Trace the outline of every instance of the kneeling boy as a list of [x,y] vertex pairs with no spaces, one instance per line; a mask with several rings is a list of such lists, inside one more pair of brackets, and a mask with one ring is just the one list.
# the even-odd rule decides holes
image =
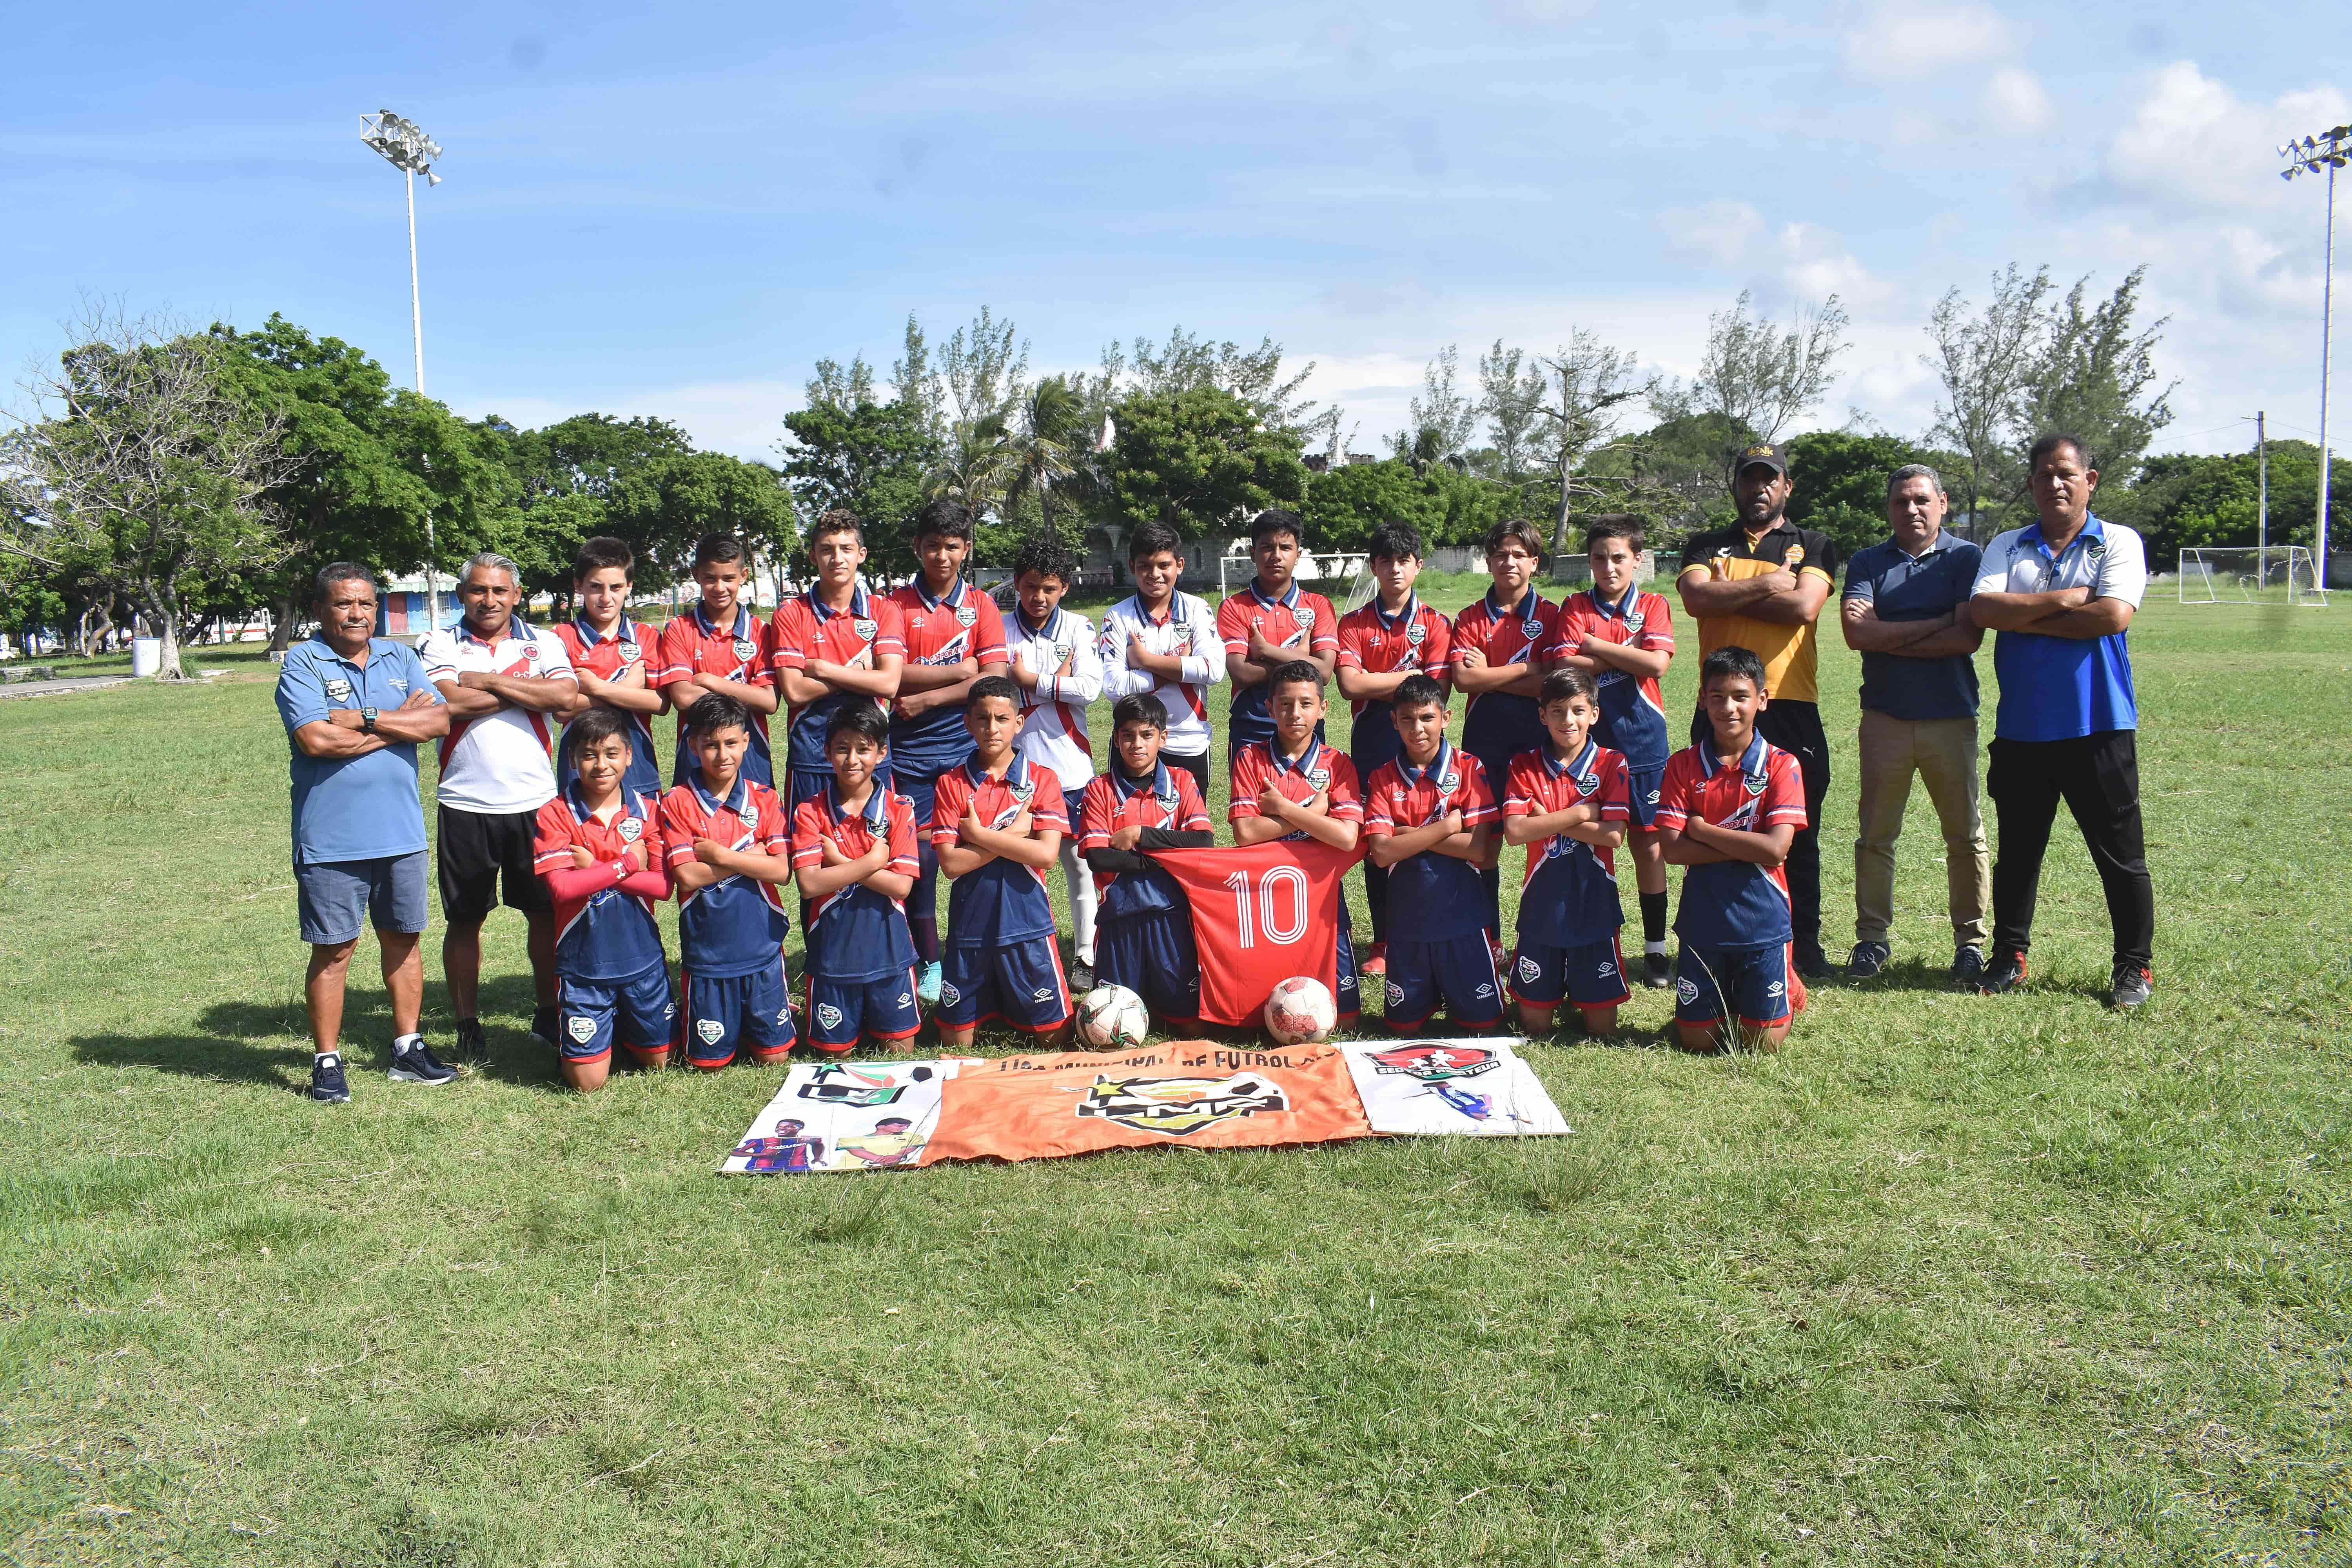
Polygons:
[[1790,906],[1783,868],[1794,834],[1808,823],[1801,776],[1795,755],[1770,745],[1756,731],[1756,721],[1769,702],[1761,660],[1749,649],[1734,646],[1715,649],[1702,663],[1701,701],[1711,732],[1709,742],[1673,754],[1664,773],[1657,821],[1664,860],[1687,868],[1675,927],[1679,940],[1675,1010],[1679,1042],[1686,1050],[1713,1051],[1731,1043],[1723,1026],[1727,1013],[1736,1009],[1745,1043],[1775,1051],[1806,997],[1792,962]]
[[[1325,715],[1322,670],[1312,661],[1301,659],[1276,665],[1265,678],[1266,704],[1275,731],[1271,741],[1249,741],[1234,756],[1228,817],[1237,846],[1308,837],[1343,851],[1352,851],[1359,843],[1364,813],[1360,783],[1349,759],[1316,738]],[[1343,920],[1336,931],[1336,1016],[1342,1025],[1353,1021],[1360,1013],[1358,969],[1350,935]]]
[[889,721],[877,706],[860,704],[837,710],[827,722],[826,748],[835,773],[831,786],[795,807],[791,856],[801,895],[810,911],[805,930],[807,991],[803,1013],[810,1021],[809,1046],[823,1052],[845,1056],[863,1037],[881,1043],[909,1039],[920,1027],[914,952],[904,902],[919,871],[912,805],[880,784],[877,774],[887,760]]
[[1618,934],[1624,920],[1613,863],[1633,813],[1628,770],[1622,755],[1590,738],[1600,714],[1595,681],[1580,668],[1563,668],[1548,673],[1541,688],[1541,715],[1547,730],[1547,745],[1515,757],[1503,806],[1505,842],[1527,847],[1511,984],[1523,1027],[1531,1034],[1549,1033],[1562,1001],[1573,1004],[1586,1031],[1599,1037],[1614,1033],[1618,1007],[1630,997]]
[[980,1023],[998,1019],[1057,1046],[1069,1032],[1071,1012],[1044,868],[1054,864],[1070,826],[1062,784],[1051,768],[1021,759],[1014,748],[1024,722],[1022,689],[1000,675],[974,681],[966,702],[966,725],[973,740],[973,754],[963,767],[940,776],[929,830],[941,872],[953,880],[937,1018],[943,1049],[967,1049]]
[[1427,1025],[1442,998],[1455,1026],[1474,1031],[1492,1029],[1502,1018],[1501,987],[1486,932],[1486,900],[1481,873],[1494,862],[1496,805],[1479,760],[1447,742],[1444,689],[1428,676],[1415,674],[1398,684],[1388,705],[1400,744],[1396,757],[1375,770],[1366,792],[1364,831],[1370,860],[1391,872],[1384,1020],[1394,1033],[1414,1033]]
[[671,881],[659,847],[658,805],[651,795],[624,787],[632,772],[638,728],[630,713],[603,706],[588,708],[565,731],[576,774],[560,795],[540,807],[535,826],[534,867],[551,894],[557,932],[558,1042],[564,1079],[580,1092],[593,1092],[606,1082],[615,1038],[646,1068],[666,1066],[677,1016],[654,905],[668,898]]
[[745,759],[751,747],[752,714],[733,698],[714,694],[698,699],[685,713],[684,749],[694,763],[685,781],[664,796],[661,812],[665,852],[679,893],[687,1059],[695,1068],[714,1071],[732,1062],[740,1046],[757,1062],[779,1061],[789,1053],[797,1037],[784,973],[782,945],[790,928],[779,886],[791,877],[788,826],[775,791],[745,776]]
[[1213,843],[1212,823],[1192,772],[1169,766],[1160,758],[1170,722],[1166,708],[1155,694],[1124,696],[1115,706],[1112,767],[1087,785],[1081,803],[1079,839],[1098,894],[1095,977],[1098,984],[1120,985],[1139,994],[1162,1024],[1192,1027],[1198,1021],[1200,976],[1189,903],[1181,888],[1149,857],[1156,849],[1206,847]]

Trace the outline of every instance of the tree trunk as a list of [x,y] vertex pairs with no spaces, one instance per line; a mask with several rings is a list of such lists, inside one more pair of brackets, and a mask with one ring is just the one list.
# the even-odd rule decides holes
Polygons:
[[271,595],[267,603],[272,621],[268,652],[272,662],[281,662],[290,647],[293,627],[299,615],[297,596],[289,592]]
[[159,681],[179,682],[188,679],[181,661],[176,595],[168,583],[142,582],[141,596],[147,616],[154,626],[159,641],[159,661],[155,678]]
[[[1553,542],[1553,554],[1557,556],[1567,552],[1570,549],[1570,523],[1572,510],[1572,495],[1570,470],[1566,461],[1559,465],[1559,496]],[[1548,574],[1551,564],[1546,562],[1545,566]]]

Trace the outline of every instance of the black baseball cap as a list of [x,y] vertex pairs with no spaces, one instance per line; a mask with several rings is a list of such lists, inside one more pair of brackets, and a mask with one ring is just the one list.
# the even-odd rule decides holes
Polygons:
[[1769,467],[1783,477],[1789,475],[1788,447],[1784,444],[1773,444],[1758,442],[1743,447],[1735,454],[1734,475],[1748,467],[1759,465]]

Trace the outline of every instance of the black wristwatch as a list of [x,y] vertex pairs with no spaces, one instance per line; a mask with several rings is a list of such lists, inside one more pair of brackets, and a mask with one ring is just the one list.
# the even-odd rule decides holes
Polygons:
[[378,710],[372,707],[363,707],[359,710],[362,721],[362,732],[373,733],[377,727]]

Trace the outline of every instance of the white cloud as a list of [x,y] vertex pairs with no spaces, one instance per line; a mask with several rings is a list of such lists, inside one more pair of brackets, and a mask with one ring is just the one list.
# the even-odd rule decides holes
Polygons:
[[1984,111],[1992,130],[2013,134],[2029,133],[2042,130],[2051,119],[2051,102],[2041,82],[2032,73],[2015,68],[2002,68],[1988,79],[1980,97]]
[[1909,78],[1918,67],[1956,65],[1999,56],[2011,47],[2010,26],[1998,13],[1983,5],[1937,6],[1895,4],[1877,6],[1846,37],[1845,49],[1848,64],[1856,73],[1873,76],[1891,72]]
[[1664,208],[1654,220],[1669,253],[1680,258],[1706,262],[1725,268],[1740,265],[1765,234],[1766,223],[1759,209],[1746,201],[1725,197],[1693,205]]
[[2331,87],[2285,92],[2267,104],[2242,101],[2227,84],[2205,76],[2194,62],[2183,60],[2162,68],[2150,78],[2133,119],[2112,138],[2105,160],[2106,171],[2119,188],[2169,209],[2245,208],[2275,204],[2280,183],[2274,177],[2281,164],[2273,148],[2292,137],[2343,121],[2347,109],[2346,96]]

